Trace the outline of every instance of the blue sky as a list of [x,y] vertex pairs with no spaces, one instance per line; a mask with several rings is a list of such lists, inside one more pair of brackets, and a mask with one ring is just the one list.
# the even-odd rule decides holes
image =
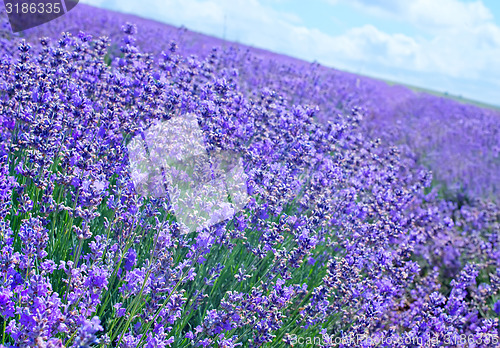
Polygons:
[[315,60],[327,66],[452,94],[500,106],[500,1],[494,0],[273,0],[81,0],[81,2],[126,13],[131,13],[178,26],[183,25],[192,30],[285,54],[311,61]]

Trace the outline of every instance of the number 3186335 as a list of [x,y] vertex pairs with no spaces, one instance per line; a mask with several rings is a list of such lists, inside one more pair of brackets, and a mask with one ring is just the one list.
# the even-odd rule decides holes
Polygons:
[[9,14],[13,13],[18,14],[37,14],[35,13],[44,14],[49,14],[53,13],[57,14],[61,12],[61,4],[57,2],[53,3],[31,3],[25,2],[19,3],[5,3],[6,12]]

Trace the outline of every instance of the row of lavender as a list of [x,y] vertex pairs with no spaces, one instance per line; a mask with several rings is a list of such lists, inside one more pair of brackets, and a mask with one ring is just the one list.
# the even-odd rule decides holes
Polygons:
[[[112,41],[83,34],[58,36],[42,30],[58,31],[57,23],[29,33],[30,44],[3,31],[2,36],[0,115],[1,188],[0,192],[2,281],[0,299],[2,346],[117,346],[121,347],[256,346],[285,347],[303,337],[322,337],[322,346],[353,346],[352,338],[369,337],[356,345],[405,347],[430,346],[497,347],[500,278],[499,223],[500,210],[494,203],[472,199],[471,204],[445,202],[431,186],[432,176],[420,168],[419,159],[408,155],[418,148],[396,148],[371,137],[379,123],[366,121],[374,111],[391,106],[384,102],[358,100],[371,94],[358,92],[347,82],[314,85],[315,76],[324,76],[318,67],[302,72],[292,65],[278,64],[233,50],[207,52],[200,48],[201,59],[178,54],[176,45],[160,38],[157,47],[137,46],[144,38],[129,24],[118,34],[120,18],[85,7],[86,16],[72,23],[100,23],[99,31],[112,34]],[[157,120],[174,119],[189,113],[196,115],[210,152],[218,149],[235,151],[243,157],[250,201],[232,218],[195,233],[183,233],[166,198],[140,197],[130,178],[127,143]],[[405,338],[380,344],[381,337]],[[33,39],[42,33],[53,38]],[[148,54],[162,49],[162,55]]]
[[[66,16],[45,27],[37,28],[28,32],[26,37],[36,41],[39,36],[58,36],[63,30],[77,34],[81,29],[96,36],[107,34],[113,43],[111,50],[113,54],[119,53],[120,25],[127,20],[137,23],[142,28],[137,37],[137,46],[159,58],[171,40],[176,41],[185,57],[195,54],[201,57],[208,56],[214,46],[219,47],[220,67],[238,69],[240,89],[247,95],[251,95],[253,91],[268,88],[277,91],[292,105],[307,104],[320,107],[315,118],[322,122],[332,121],[336,113],[348,113],[354,106],[363,108],[364,121],[363,126],[366,133],[390,143],[399,145],[406,155],[412,157],[434,173],[435,184],[439,184],[443,194],[461,201],[480,196],[498,200],[500,193],[500,111],[459,103],[454,100],[416,92],[402,86],[390,86],[384,82],[339,71],[235,44],[230,45],[220,40],[162,24],[124,15],[119,15],[82,5]],[[88,17],[88,12],[96,15]]]

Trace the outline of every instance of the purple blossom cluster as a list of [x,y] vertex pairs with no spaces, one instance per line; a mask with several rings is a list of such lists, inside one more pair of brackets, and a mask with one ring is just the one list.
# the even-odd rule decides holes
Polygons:
[[[16,36],[4,29],[0,34],[0,308],[3,347],[287,347],[296,336],[373,337],[400,335],[430,347],[446,347],[450,337],[468,337],[461,347],[496,347],[499,341],[500,289],[500,209],[495,200],[498,191],[498,126],[491,111],[396,89],[390,91],[379,83],[337,72],[236,48],[208,48],[181,32],[164,30],[157,24],[142,21],[140,25],[157,29],[158,37],[151,43],[151,31],[127,22],[127,18],[83,5],[47,25]],[[239,210],[198,229],[185,229],[169,194],[146,195],[138,188],[131,171],[134,155],[130,150],[133,139],[145,139],[159,122],[182,122],[188,114],[197,121],[208,160],[215,161],[223,151],[240,159],[248,198]],[[438,120],[451,120],[425,138],[413,130]],[[441,145],[462,131],[468,136],[446,148]],[[68,22],[80,25],[76,32],[62,31]],[[417,347],[412,343],[397,342],[385,347]],[[363,347],[381,346],[374,341],[364,341]],[[459,159],[451,155],[458,149],[464,149]],[[443,190],[444,183],[459,190]],[[79,31],[93,24],[95,30]]]

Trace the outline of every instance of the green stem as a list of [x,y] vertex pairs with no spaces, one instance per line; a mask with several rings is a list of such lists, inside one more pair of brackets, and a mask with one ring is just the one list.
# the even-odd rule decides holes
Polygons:
[[[123,329],[118,343],[117,346],[119,346],[133,318],[135,317],[138,304],[139,300],[142,296],[145,286],[151,274],[152,270],[152,263],[155,252],[158,239],[160,233],[156,233],[155,240],[153,248],[151,252],[149,265],[150,267],[144,279],[141,289],[139,293],[134,300],[132,310]],[[116,337],[114,334],[111,340],[113,342]]]
[[3,323],[2,338],[2,345],[6,344],[5,343],[5,339],[6,323],[6,318],[3,318]]
[[[75,267],[77,266],[77,262],[79,258],[81,249],[82,249],[83,243],[83,239],[80,239],[79,246],[78,244],[77,252],[74,259],[73,263],[73,267]],[[65,294],[65,298],[66,302],[67,302],[69,290],[71,285],[72,280],[72,276],[70,271],[70,275],[68,283]]]
[[[189,270],[189,266],[188,269],[181,277],[172,290],[167,298],[163,303],[161,307],[157,310],[156,314],[147,326],[145,331],[140,340],[137,346],[139,346],[142,342],[142,341],[146,336],[145,334],[156,320],[156,319],[162,310],[168,303],[171,297],[185,278]],[[117,346],[119,346],[120,340]]]

